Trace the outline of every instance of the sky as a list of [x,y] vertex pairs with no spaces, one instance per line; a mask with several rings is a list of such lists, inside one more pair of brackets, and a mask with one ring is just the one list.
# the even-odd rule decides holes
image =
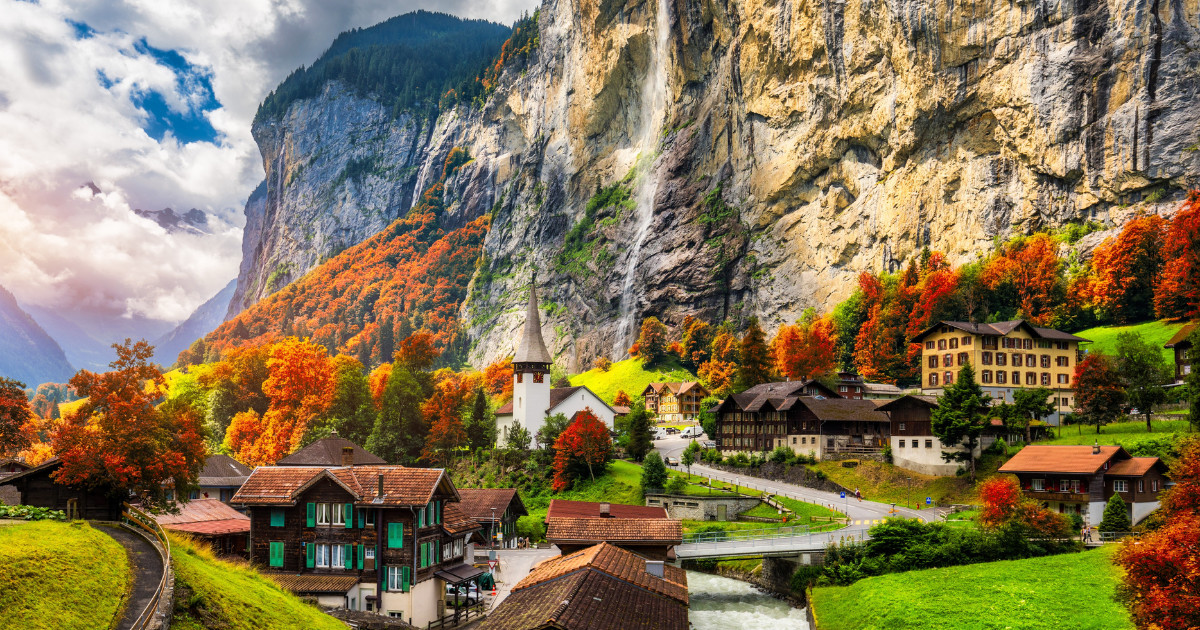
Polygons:
[[[23,301],[105,329],[120,321],[181,321],[238,274],[244,202],[264,174],[249,128],[258,104],[291,70],[315,60],[340,32],[422,8],[510,24],[538,0],[62,0],[0,0],[0,283]],[[195,207],[209,214],[209,235],[169,232],[133,209],[158,210],[169,207],[181,213]]]

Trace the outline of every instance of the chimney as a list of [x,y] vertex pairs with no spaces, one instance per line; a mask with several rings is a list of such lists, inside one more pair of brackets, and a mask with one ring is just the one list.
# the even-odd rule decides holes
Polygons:
[[384,478],[383,474],[378,474],[377,491],[377,497],[382,499],[384,495]]
[[610,503],[605,502],[599,504],[599,513],[600,517],[606,518],[611,517],[611,508]]
[[344,467],[353,467],[354,451],[353,446],[346,446],[342,448],[342,455],[341,460]]
[[656,577],[663,578],[664,576],[664,562],[662,561],[646,560],[646,572]]
[[1101,450],[1098,444],[1098,438],[1094,443],[1092,452],[1095,456],[1096,455],[1100,454]]

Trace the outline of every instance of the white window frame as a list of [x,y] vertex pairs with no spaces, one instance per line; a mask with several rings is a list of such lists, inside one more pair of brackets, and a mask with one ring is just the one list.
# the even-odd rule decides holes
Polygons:
[[364,560],[375,560],[375,547],[372,545],[365,545],[364,548]]
[[385,589],[389,591],[402,591],[402,567],[389,565],[385,569]]
[[329,525],[329,504],[323,503],[316,503],[316,525]]
[[1118,479],[1114,481],[1113,488],[1115,493],[1124,493],[1128,492],[1128,480]]
[[326,544],[316,544],[315,563],[315,568],[329,568],[329,558],[330,546]]
[[344,545],[340,544],[330,545],[330,568],[344,568],[345,564]]
[[332,525],[345,527],[344,508],[343,504],[338,504],[328,504],[332,518]]
[[1031,490],[1037,492],[1041,492],[1045,491],[1045,479],[1031,479]]
[[906,430],[906,423],[901,421],[898,425],[898,431],[902,431]]

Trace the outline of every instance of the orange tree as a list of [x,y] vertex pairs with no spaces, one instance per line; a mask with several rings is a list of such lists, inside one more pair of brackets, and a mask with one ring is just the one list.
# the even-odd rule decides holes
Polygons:
[[1184,205],[1176,214],[1168,228],[1162,250],[1163,266],[1154,295],[1155,310],[1159,318],[1183,319],[1200,317],[1200,191],[1192,191]]
[[555,451],[553,488],[555,492],[567,490],[579,475],[582,469],[586,468],[591,479],[595,480],[595,467],[604,467],[612,457],[613,447],[608,429],[595,415],[589,407],[575,415],[574,421],[559,435],[554,444]]
[[818,318],[812,309],[807,309],[799,325],[782,325],[771,344],[771,349],[777,372],[793,380],[812,378],[831,371],[835,364],[836,338],[832,319],[829,316]]
[[660,362],[664,357],[667,347],[667,327],[656,317],[648,317],[643,321],[637,341],[630,349],[630,356],[642,359],[646,366],[653,366]]
[[1087,296],[1102,317],[1121,324],[1146,320],[1153,318],[1153,298],[1155,283],[1162,267],[1162,247],[1166,233],[1166,222],[1159,215],[1143,215],[1134,218],[1125,225],[1117,237],[1106,241],[1095,249],[1087,285]]
[[1039,326],[1049,325],[1053,319],[1055,306],[1061,302],[1064,289],[1061,274],[1063,264],[1057,253],[1057,243],[1048,234],[1040,233],[1027,238],[1018,238],[1007,244],[988,261],[983,270],[981,280],[988,289],[1012,295],[1017,306],[1019,315]]
[[1024,496],[1017,480],[1010,476],[995,476],[981,483],[979,494],[983,505],[980,513],[979,522],[984,529],[997,530],[1006,527],[1016,527],[1027,535],[1048,538],[1065,538],[1071,536],[1071,524],[1064,515],[1052,511],[1043,507],[1035,501]]
[[734,379],[739,358],[739,350],[738,341],[726,325],[722,325],[718,330],[711,343],[708,359],[701,364],[698,370],[698,374],[708,390],[719,396],[725,396],[732,392]]
[[485,389],[491,397],[501,404],[508,402],[513,396],[513,368],[510,356],[491,363],[484,371],[484,377]]
[[170,483],[181,491],[194,486],[206,456],[202,418],[186,405],[168,403],[156,406],[166,392],[166,385],[162,373],[151,362],[154,348],[144,341],[135,343],[127,339],[124,344],[114,344],[117,354],[109,372],[97,374],[82,369],[69,383],[85,401],[64,419],[52,436],[53,448],[62,461],[62,468],[53,474],[59,483],[106,489],[117,497],[133,491],[153,506],[166,503],[166,489]]
[[615,406],[620,406],[629,407],[632,403],[630,396],[623,390],[619,390],[613,399],[612,404]]
[[740,343],[739,350],[739,360],[735,376],[735,387],[739,390],[744,390],[762,383],[770,382],[772,375],[772,363],[769,350],[767,346],[764,333],[756,317],[751,317],[746,331]]
[[29,430],[30,422],[33,418],[29,403],[24,391],[24,383],[11,379],[0,377],[0,456],[10,456],[31,446],[33,441]]
[[1172,468],[1171,477],[1177,484],[1162,495],[1162,509],[1166,525],[1137,539],[1129,539],[1118,552],[1117,561],[1125,570],[1124,582],[1121,591],[1138,627],[1162,630],[1182,630],[1200,627],[1200,439],[1193,437],[1184,442],[1180,457]]
[[1119,419],[1126,396],[1118,369],[1112,358],[1100,353],[1090,353],[1075,367],[1074,382],[1076,393],[1076,410],[1086,423],[1095,424],[1098,435],[1102,425]]

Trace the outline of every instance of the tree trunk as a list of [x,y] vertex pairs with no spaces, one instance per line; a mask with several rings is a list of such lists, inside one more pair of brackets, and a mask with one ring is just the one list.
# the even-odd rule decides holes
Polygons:
[[1030,444],[1032,440],[1031,439],[1031,431],[1030,422],[1032,422],[1028,420],[1025,424],[1025,441],[1026,445]]
[[595,479],[592,467],[590,460],[585,459],[586,464],[587,462],[590,477],[594,483]]
[[1146,425],[1148,433],[1152,432],[1151,419],[1151,412],[1147,411],[1145,415],[1146,419]]
[[1097,432],[1096,430],[1097,435],[1101,434],[1101,422],[1098,418],[1096,422],[1096,426]]

